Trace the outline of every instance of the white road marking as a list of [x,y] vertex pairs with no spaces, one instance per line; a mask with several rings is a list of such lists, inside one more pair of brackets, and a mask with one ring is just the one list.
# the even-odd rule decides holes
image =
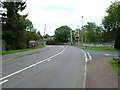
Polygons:
[[5,81],[0,82],[0,85],[5,83],[9,81],[7,80],[3,80]]
[[46,61],[50,61],[51,59],[52,58],[62,53],[61,52],[64,52],[65,49],[62,45],[61,47],[64,49],[62,51],[52,56],[43,60],[29,66],[15,72],[8,75],[4,77],[0,78],[0,81],[10,77],[24,71],[33,67],[41,63]]
[[110,54],[103,54],[107,56]]
[[85,56],[85,70],[84,75],[83,88],[87,87],[86,86],[86,79],[87,67],[87,60],[88,62],[87,56],[84,50],[80,49],[81,50],[82,50]]
[[89,60],[92,60],[92,58],[90,54],[90,53],[87,52],[88,56],[89,56]]
[[81,50],[82,50],[85,56],[85,61],[87,62],[88,61],[87,56],[84,50],[80,49]]
[[28,69],[37,65],[47,60],[47,59],[40,61],[27,67],[17,71],[4,77],[2,78],[0,78],[0,80],[2,80],[10,77],[14,75],[24,71]]
[[86,88],[86,73],[84,73],[84,77],[83,88]]
[[49,61],[53,59],[51,59],[46,60]]

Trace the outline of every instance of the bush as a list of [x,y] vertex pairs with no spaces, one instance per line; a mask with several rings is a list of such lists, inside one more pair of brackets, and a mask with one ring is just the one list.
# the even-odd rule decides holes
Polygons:
[[120,37],[117,37],[115,41],[115,46],[114,44],[115,49],[116,49],[120,50]]
[[12,50],[12,46],[10,44],[6,44],[6,50]]
[[59,44],[52,39],[50,39],[46,41],[46,44],[49,45],[55,45]]
[[27,47],[26,43],[22,42],[20,42],[19,45],[19,49],[23,49],[27,48]]

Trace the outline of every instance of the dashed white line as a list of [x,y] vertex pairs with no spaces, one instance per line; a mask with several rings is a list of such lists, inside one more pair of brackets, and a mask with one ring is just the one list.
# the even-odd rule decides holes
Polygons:
[[3,80],[5,81],[0,82],[0,85],[5,83],[9,81],[7,80]]
[[[63,47],[63,50],[60,52],[50,57],[36,63],[22,69],[8,75],[4,77],[0,78],[0,81],[10,77],[24,71],[33,67],[41,63],[46,61],[50,61],[51,59],[52,58],[64,52],[65,49],[62,45],[61,47]],[[7,82],[7,80],[5,80],[5,81],[0,84]]]

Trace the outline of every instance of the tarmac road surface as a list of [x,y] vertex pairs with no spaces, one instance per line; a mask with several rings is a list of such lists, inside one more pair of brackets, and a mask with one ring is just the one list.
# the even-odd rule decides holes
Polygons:
[[78,49],[77,47],[71,46],[48,46],[43,49],[40,49],[23,52],[14,54],[4,55],[3,56],[2,64],[3,66],[2,68],[3,72],[3,76],[0,80],[2,80],[2,82],[0,82],[1,85],[2,83],[2,88],[83,88],[84,84],[84,80],[85,64],[85,56],[82,50]]

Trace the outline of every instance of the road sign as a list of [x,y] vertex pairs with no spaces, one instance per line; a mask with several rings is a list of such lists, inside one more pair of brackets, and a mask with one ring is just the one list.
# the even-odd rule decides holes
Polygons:
[[47,40],[49,38],[47,37],[49,36],[45,35],[43,36],[44,40]]
[[79,40],[79,37],[77,36],[74,38],[77,40]]

